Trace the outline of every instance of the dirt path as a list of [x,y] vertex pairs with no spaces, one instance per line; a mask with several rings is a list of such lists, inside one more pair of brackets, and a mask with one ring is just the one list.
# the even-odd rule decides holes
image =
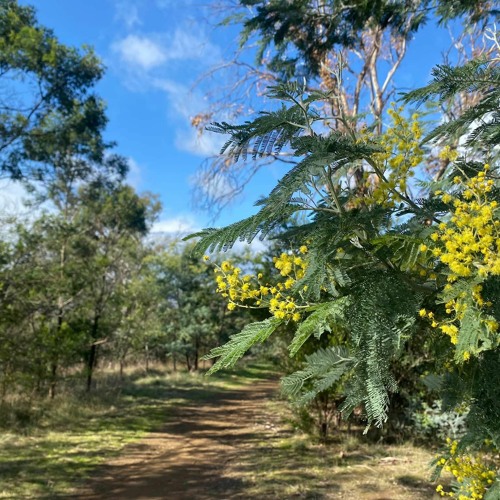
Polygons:
[[213,394],[210,398],[175,409],[161,432],[150,433],[144,440],[127,448],[121,455],[100,468],[77,498],[93,500],[139,500],[166,499],[170,500],[243,499],[245,486],[240,480],[225,476],[226,467],[257,440],[261,441],[270,425],[266,420],[264,406],[278,386],[274,381],[259,381],[250,387]]
[[92,478],[78,494],[67,498],[82,500],[282,500],[288,499],[327,500],[427,500],[436,498],[435,485],[430,484],[428,466],[433,454],[410,445],[384,446],[367,442],[348,434],[338,434],[327,447],[302,441],[290,426],[284,425],[279,414],[270,410],[269,403],[278,387],[277,381],[257,379],[248,386],[231,390],[220,388],[179,387],[169,392],[169,396],[180,403],[171,406],[163,430],[148,434],[145,439],[124,449],[119,456],[97,469]]

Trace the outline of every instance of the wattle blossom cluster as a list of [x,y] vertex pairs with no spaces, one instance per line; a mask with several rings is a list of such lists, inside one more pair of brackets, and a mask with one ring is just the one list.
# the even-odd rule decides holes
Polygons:
[[[415,175],[415,168],[422,162],[424,153],[419,144],[423,133],[418,114],[413,114],[410,120],[403,117],[403,107],[395,107],[393,102],[393,107],[387,111],[392,120],[392,125],[383,133],[378,142],[386,150],[373,156],[376,172],[365,172],[365,186],[368,192],[362,197],[358,199],[358,203],[372,205],[376,204],[388,207],[393,207],[402,200],[401,193],[406,195],[408,179]],[[368,140],[375,136],[371,133],[365,131],[363,139]]]
[[[285,320],[301,321],[300,309],[309,306],[302,300],[301,293],[292,294],[292,289],[297,281],[304,277],[307,266],[307,262],[304,257],[308,250],[304,244],[297,253],[283,253],[278,257],[274,257],[274,266],[284,279],[274,284],[264,283],[262,274],[253,275],[249,274],[242,275],[242,270],[228,261],[222,262],[220,266],[216,265],[215,268],[217,287],[216,291],[229,300],[228,309],[233,311],[236,307],[253,308],[267,307],[274,317]],[[204,260],[208,261],[210,259],[205,255]]]
[[489,198],[495,182],[487,177],[489,166],[485,165],[484,170],[480,172],[474,177],[465,181],[460,177],[454,177],[454,183],[463,188],[461,199],[446,193],[441,195],[442,202],[453,205],[450,222],[440,224],[437,231],[431,235],[431,239],[438,244],[432,251],[434,256],[439,257],[440,261],[448,266],[451,272],[447,279],[450,283],[455,281],[460,277],[469,277],[474,274],[484,277],[491,275],[500,275],[500,222],[496,217],[498,202]]
[[[500,222],[497,218],[497,201],[489,199],[495,182],[488,178],[489,165],[485,165],[484,169],[475,176],[467,180],[457,176],[453,183],[462,188],[460,198],[447,193],[436,192],[444,202],[452,205],[451,217],[448,223],[440,223],[436,231],[430,237],[433,243],[429,245],[421,244],[420,251],[446,265],[449,271],[444,291],[450,293],[458,279],[485,279],[490,276],[500,276]],[[447,320],[439,322],[435,319],[432,312],[421,310],[420,315],[429,319],[433,327],[437,327],[450,337],[452,343],[457,345],[459,332],[458,324],[462,321],[470,304],[477,309],[486,312],[493,304],[482,297],[483,286],[479,284],[473,287],[470,296],[463,292],[445,304],[446,312],[449,316]],[[495,335],[499,327],[498,322],[491,316],[485,315],[481,321],[489,336]],[[471,353],[463,352],[463,360],[469,359]]]
[[455,491],[446,492],[441,484],[437,486],[436,490],[442,497],[446,496],[460,500],[476,499],[481,500],[484,496],[488,489],[494,482],[497,475],[495,470],[491,467],[487,465],[479,455],[467,455],[457,453],[458,442],[447,438],[448,452],[444,456],[437,456],[437,465],[454,476],[456,484]]

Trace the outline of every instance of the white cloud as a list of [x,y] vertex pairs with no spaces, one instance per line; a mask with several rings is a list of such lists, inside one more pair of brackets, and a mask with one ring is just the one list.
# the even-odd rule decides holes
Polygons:
[[[175,121],[175,143],[177,148],[203,158],[218,154],[224,141],[223,137],[208,133],[200,134],[191,124],[192,118],[207,108],[207,100],[200,90],[193,90],[185,82],[185,72],[190,64],[197,74],[201,67],[216,64],[221,58],[221,49],[213,44],[198,25],[193,24],[176,28],[172,33],[142,35],[132,34],[112,44],[112,50],[118,57],[124,76],[124,83],[130,90],[143,92],[153,89],[161,90],[167,94],[170,110]],[[183,80],[176,80],[172,75],[180,75],[177,70],[182,62]]]
[[[163,219],[157,222],[153,226],[151,232],[151,238],[155,241],[175,241],[179,242],[179,239],[187,235],[200,231],[202,228],[195,218],[193,214],[186,214]],[[240,255],[247,253],[254,255],[264,252],[268,249],[268,244],[266,240],[262,241],[257,237],[250,244],[245,242],[238,241],[233,245],[232,249],[228,251],[229,254]],[[215,255],[221,255],[221,252],[216,252]]]
[[191,120],[201,110],[206,109],[207,105],[205,98],[198,92],[190,89],[184,85],[168,79],[153,79],[151,83],[154,87],[164,91],[168,96],[171,107],[176,114],[184,119],[185,126],[177,129],[175,143],[178,149],[182,150],[201,157],[213,156],[219,154],[221,148],[226,139],[222,136],[217,134],[205,132],[201,134],[191,125]]
[[0,182],[0,216],[4,216],[18,214],[26,213],[27,209],[22,200],[28,199],[30,195],[20,183],[5,179],[1,179]]
[[201,229],[192,215],[181,215],[170,218],[161,220],[153,224],[151,232],[154,234],[183,235],[195,232]]
[[218,155],[223,144],[226,139],[217,134],[206,132],[200,134],[193,128],[177,131],[175,143],[178,149],[189,152],[190,153],[205,158],[208,156],[213,156]]
[[185,85],[174,81],[170,79],[160,78],[152,78],[149,83],[155,88],[166,92],[171,100],[172,107],[175,111],[178,114],[185,118],[189,118],[192,114],[197,112],[198,100],[197,96],[192,95],[190,99],[187,98],[190,93],[189,88]]
[[123,22],[126,26],[129,29],[133,28],[138,25],[141,25],[142,23],[139,15],[138,6],[130,1],[124,0],[120,0],[115,3],[116,19]]
[[[13,181],[9,179],[0,179],[0,237],[5,241],[12,238],[16,238],[15,224],[20,223],[27,225],[32,224],[40,214],[42,206],[38,205],[28,207],[24,202],[32,199],[32,195],[25,189],[21,183]],[[52,207],[50,203],[45,203],[42,207],[46,210],[53,211]]]
[[262,241],[258,238],[255,238],[251,243],[243,242],[239,241],[235,243],[230,252],[236,254],[234,255],[239,255],[244,254],[248,252],[253,255],[259,254],[268,250],[267,240]]
[[133,35],[128,35],[127,37],[116,43],[112,46],[113,51],[119,54],[122,61],[145,70],[148,70],[161,65],[168,59],[161,46],[150,38]]
[[118,54],[121,60],[133,69],[150,70],[161,66],[170,61],[192,61],[206,65],[214,64],[221,59],[221,52],[219,47],[211,42],[201,30],[197,30],[195,35],[191,26],[176,29],[173,33],[144,35],[131,34],[113,44],[112,51]]
[[187,86],[170,79],[162,78],[151,79],[151,85],[156,88],[165,92],[169,97],[173,110],[180,116],[190,121],[193,117],[207,106],[207,99],[198,91],[191,89]]
[[173,60],[199,60],[206,64],[213,64],[216,60],[220,59],[220,49],[209,41],[205,35],[201,30],[197,30],[196,34],[192,34],[192,30],[177,28],[169,42],[166,48],[166,54],[168,59]]
[[133,158],[129,157],[128,159],[129,170],[127,175],[126,182],[131,185],[134,189],[138,190],[142,182],[141,168],[137,162]]

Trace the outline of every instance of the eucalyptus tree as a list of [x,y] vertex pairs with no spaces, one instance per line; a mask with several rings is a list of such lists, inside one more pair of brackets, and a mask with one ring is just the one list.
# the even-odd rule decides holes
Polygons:
[[[82,179],[86,179],[87,183],[105,183],[110,186],[119,185],[128,169],[127,160],[117,155],[110,155],[104,159],[102,163],[91,162],[87,159],[80,158],[68,153],[56,162],[55,166],[64,168],[57,168],[53,177],[48,181],[42,182],[46,187],[42,195],[56,212],[46,214],[34,224],[37,226],[44,225],[46,233],[51,235],[46,243],[48,251],[52,252],[54,268],[50,274],[51,280],[58,286],[59,293],[55,301],[57,312],[55,316],[54,333],[54,344],[60,346],[68,335],[64,330],[67,326],[66,316],[67,312],[75,309],[86,285],[78,268],[81,262],[77,257],[75,250],[87,228],[79,222],[79,212],[81,208],[81,185]],[[58,366],[57,359],[54,359],[51,366],[52,380],[50,395],[54,397]]]
[[[1,378],[5,388],[18,389],[27,394],[34,388],[39,392],[46,389],[53,398],[58,384],[65,369],[77,367],[84,358],[89,367],[86,371],[89,387],[99,345],[104,342],[114,345],[114,337],[138,310],[147,309],[154,298],[144,290],[139,296],[135,291],[137,281],[142,282],[143,261],[148,252],[142,240],[158,208],[154,199],[148,196],[139,197],[129,186],[96,183],[80,186],[79,193],[72,198],[74,204],[65,211],[50,211],[40,214],[36,220],[12,226],[12,239],[3,244],[1,275],[2,318],[0,332],[2,343],[0,368]],[[140,328],[136,327],[133,333],[139,337]]]
[[57,169],[65,166],[55,164],[57,159],[66,154],[68,142],[72,144],[72,154],[89,158],[95,161],[101,161],[108,146],[101,136],[107,120],[103,101],[93,93],[93,87],[103,75],[103,66],[90,48],[78,49],[62,45],[51,30],[39,24],[34,7],[21,5],[15,0],[1,0],[0,5],[0,172],[9,178],[39,181],[52,176]]
[[78,208],[75,222],[84,229],[78,242],[77,257],[82,263],[85,269],[85,296],[82,306],[84,310],[81,327],[87,331],[89,341],[86,355],[87,377],[87,390],[91,388],[93,371],[97,362],[98,345],[109,340],[114,330],[119,325],[120,287],[127,285],[133,274],[134,263],[140,258],[142,239],[147,233],[159,210],[159,205],[152,196],[138,196],[130,186],[109,184],[100,179],[84,187],[79,191]]

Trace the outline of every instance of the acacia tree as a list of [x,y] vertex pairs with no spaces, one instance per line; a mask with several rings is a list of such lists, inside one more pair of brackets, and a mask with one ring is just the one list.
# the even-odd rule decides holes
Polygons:
[[[243,115],[248,116],[264,105],[257,98],[266,92],[266,87],[291,79],[305,79],[309,90],[321,90],[325,92],[323,99],[315,103],[325,116],[334,117],[324,124],[335,129],[373,127],[380,133],[388,104],[394,95],[397,71],[405,57],[408,46],[424,24],[430,22],[446,23],[452,20],[461,20],[465,32],[470,33],[472,26],[478,26],[477,32],[482,32],[485,20],[496,13],[489,1],[463,0],[450,1],[422,0],[404,1],[330,0],[326,1],[306,0],[242,0],[236,1],[224,0],[213,4],[219,17],[224,16],[221,24],[236,25],[240,30],[240,46],[232,63],[224,63],[212,73],[219,71],[224,80],[229,82],[225,91],[221,93],[219,84],[213,96],[209,93],[210,109],[201,111],[199,115],[193,118],[193,124],[201,131],[212,120],[234,120]],[[209,158],[200,168],[195,198],[203,208],[219,210],[231,201],[263,166],[277,160],[290,164],[296,160],[287,150],[274,151],[270,147],[265,158],[254,155],[253,161],[235,165],[227,162],[224,156]],[[362,170],[354,171],[354,181],[361,183]],[[255,64],[250,64],[248,52],[254,56]],[[444,163],[436,158],[436,170]],[[472,57],[471,50],[461,56]],[[479,44],[474,44],[476,57]]]
[[[258,235],[264,236],[296,213],[307,213],[309,220],[288,235],[295,244],[293,250],[277,257],[275,263],[281,277],[277,283],[264,283],[258,275],[244,280],[234,265],[225,261],[218,269],[218,291],[228,298],[230,309],[250,304],[269,308],[272,318],[248,325],[225,345],[213,350],[209,357],[219,358],[211,371],[232,366],[253,345],[263,342],[284,323],[296,323],[296,332],[288,350],[293,357],[311,335],[329,335],[331,347],[307,356],[303,369],[283,379],[284,390],[306,401],[346,376],[343,411],[346,416],[362,405],[368,424],[383,425],[389,415],[390,395],[399,389],[394,369],[409,344],[423,339],[435,364],[435,373],[425,381],[443,398],[445,408],[467,407],[467,431],[460,443],[453,442],[437,463],[438,472],[445,468],[455,476],[453,496],[464,498],[497,498],[500,487],[494,462],[484,462],[475,450],[495,456],[500,445],[499,368],[500,357],[498,277],[500,273],[499,249],[498,170],[500,54],[492,58],[474,60],[462,67],[437,67],[429,87],[408,94],[406,101],[419,102],[434,99],[444,103],[460,92],[475,90],[483,97],[454,121],[443,124],[425,136],[417,113],[406,118],[402,107],[391,109],[392,124],[383,135],[353,128],[318,132],[314,124],[329,118],[317,114],[313,104],[326,96],[290,82],[273,88],[271,96],[285,105],[278,110],[239,127],[220,123],[214,129],[230,135],[226,146],[229,159],[236,160],[250,150],[264,157],[269,147],[289,146],[298,164],[287,172],[267,197],[259,201],[257,214],[222,229],[208,229],[195,235],[201,238],[195,249],[199,252],[229,249],[238,240],[250,241]],[[424,183],[421,196],[415,197],[409,188],[412,176],[426,177],[427,145],[435,147],[438,140],[448,144],[439,153],[449,162],[441,179]],[[362,164],[367,175],[363,179],[366,189],[361,191],[348,180],[350,170]],[[449,147],[460,136],[464,145],[460,154]]]

